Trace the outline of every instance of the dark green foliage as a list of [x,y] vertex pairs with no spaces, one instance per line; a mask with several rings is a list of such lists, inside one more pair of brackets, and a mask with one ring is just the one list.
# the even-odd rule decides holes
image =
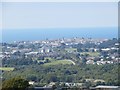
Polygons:
[[14,77],[16,78],[12,78],[8,80],[5,80],[2,85],[2,90],[26,90],[29,85],[28,81],[19,77]]
[[[3,78],[10,78],[15,76],[19,76],[20,75],[28,79],[29,81],[32,80],[42,83],[47,83],[45,84],[52,82],[74,82],[81,83],[85,83],[85,79],[100,79],[105,80],[105,84],[108,85],[116,85],[118,84],[117,80],[118,82],[118,65],[107,64],[105,65],[86,65],[82,64],[80,65],[63,65],[49,66],[45,67],[47,66],[38,65],[32,66],[34,65],[25,66],[24,68],[22,67],[19,69],[17,69],[12,72],[4,72],[3,76],[5,77]],[[96,83],[99,84],[99,83],[100,82]],[[84,79],[84,82],[83,81]]]

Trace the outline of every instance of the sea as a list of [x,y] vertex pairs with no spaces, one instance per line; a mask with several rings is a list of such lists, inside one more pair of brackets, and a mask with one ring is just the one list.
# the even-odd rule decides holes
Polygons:
[[83,38],[81,37],[86,38],[96,38],[101,39],[99,38],[105,39],[103,38],[107,39],[118,38],[118,28],[41,28],[43,29],[39,28],[41,29],[3,29],[2,32],[2,42],[13,43],[11,42],[18,41],[33,41],[42,40],[51,39],[49,40],[64,38],[72,38],[76,37]]

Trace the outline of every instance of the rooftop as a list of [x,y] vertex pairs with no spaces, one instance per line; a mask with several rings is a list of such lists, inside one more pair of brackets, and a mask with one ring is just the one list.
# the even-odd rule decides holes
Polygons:
[[120,88],[119,86],[96,86],[96,88]]

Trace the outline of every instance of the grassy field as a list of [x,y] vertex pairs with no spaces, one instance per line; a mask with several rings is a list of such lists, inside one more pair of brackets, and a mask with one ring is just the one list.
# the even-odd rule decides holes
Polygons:
[[101,54],[98,52],[83,52],[79,54],[81,54],[86,55],[84,54],[89,54],[91,56],[99,56]]
[[0,70],[7,71],[13,71],[15,69],[12,67],[0,67]]
[[65,48],[66,51],[71,52],[76,52],[77,50],[77,48]]
[[74,64],[69,60],[57,60],[49,63],[45,63],[44,66],[56,65],[63,64],[63,65],[68,64]]

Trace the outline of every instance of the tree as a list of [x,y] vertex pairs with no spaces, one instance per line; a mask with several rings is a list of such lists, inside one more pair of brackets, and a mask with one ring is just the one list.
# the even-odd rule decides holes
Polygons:
[[28,81],[19,77],[17,77],[7,80],[5,80],[2,85],[2,90],[26,90],[29,85]]
[[82,60],[82,64],[86,64],[87,60],[88,59],[84,58]]

